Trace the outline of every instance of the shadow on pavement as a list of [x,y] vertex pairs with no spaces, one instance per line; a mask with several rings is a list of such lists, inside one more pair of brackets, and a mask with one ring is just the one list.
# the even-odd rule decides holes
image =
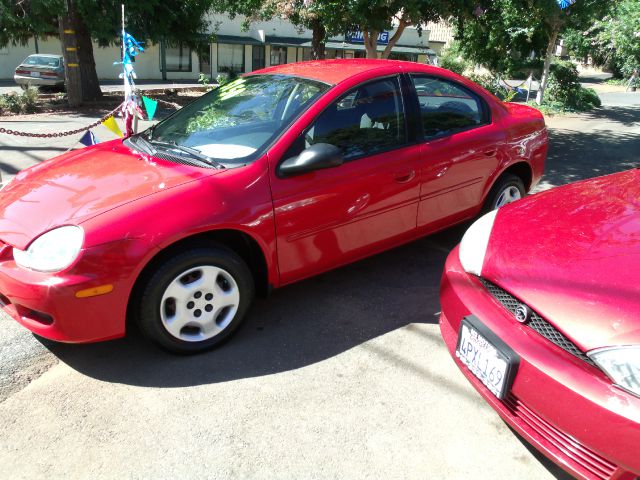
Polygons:
[[587,112],[583,113],[587,120],[608,120],[620,123],[626,126],[631,126],[640,123],[640,107],[636,105],[634,106],[611,106],[604,108],[600,108]]
[[557,186],[576,181],[618,172],[640,166],[640,158],[636,152],[640,152],[640,135],[631,133],[610,131],[597,131],[587,132],[559,129],[550,129],[550,147],[545,172],[542,183],[543,186]]
[[439,285],[441,272],[448,252],[460,239],[466,224],[364,260],[348,266],[278,290],[269,299],[258,299],[240,331],[227,343],[214,351],[190,357],[176,356],[163,352],[132,330],[125,339],[90,345],[64,345],[41,340],[60,360],[82,373],[104,381],[134,385],[171,388],[215,383],[265,375],[296,369],[333,357],[367,341],[413,323],[437,323],[439,308]]

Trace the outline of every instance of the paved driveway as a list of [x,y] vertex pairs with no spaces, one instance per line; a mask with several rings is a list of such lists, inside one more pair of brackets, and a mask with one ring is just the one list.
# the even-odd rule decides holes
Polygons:
[[[459,240],[464,227],[458,227],[275,292],[270,299],[258,301],[243,329],[232,341],[214,352],[187,358],[168,355],[147,344],[135,333],[124,339],[102,344],[78,346],[41,342],[9,320],[0,317],[0,464],[4,478],[388,478],[503,479],[512,478],[561,478],[565,475],[541,459],[500,421],[462,377],[447,353],[437,330],[439,276],[447,253]],[[640,147],[640,95],[605,95],[606,108],[589,116],[552,118],[549,122],[552,142],[544,188],[637,166]],[[6,150],[8,140],[2,136],[2,169],[19,169],[52,153],[50,143]],[[67,118],[53,121],[76,123],[81,120]],[[70,142],[54,145],[65,150]],[[97,132],[105,140],[109,132]]]

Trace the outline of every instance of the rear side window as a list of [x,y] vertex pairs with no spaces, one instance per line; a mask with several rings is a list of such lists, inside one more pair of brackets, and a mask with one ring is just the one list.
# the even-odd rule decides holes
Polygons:
[[419,103],[424,136],[428,138],[455,133],[489,123],[489,117],[487,109],[481,99],[464,87],[456,83],[443,79],[432,77],[412,75],[412,79],[415,87]]
[[350,91],[328,107],[316,120],[305,134],[306,147],[318,143],[328,143],[339,147],[343,152],[346,160],[391,149],[406,144],[406,129],[404,109],[397,78],[388,78],[364,84]]

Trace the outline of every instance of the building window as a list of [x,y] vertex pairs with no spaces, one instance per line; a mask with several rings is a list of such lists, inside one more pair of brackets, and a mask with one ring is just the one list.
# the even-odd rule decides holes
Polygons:
[[240,44],[228,44],[218,43],[218,72],[233,73],[242,73],[244,70],[244,45]]
[[395,60],[400,60],[416,62],[418,61],[418,55],[414,53],[397,53],[392,51],[389,55],[388,59]]
[[209,44],[201,44],[198,49],[199,66],[200,72],[206,75],[211,75],[211,49]]
[[252,71],[255,70],[261,69],[265,67],[265,47],[262,45],[253,45],[252,50]]
[[325,52],[325,58],[328,59],[344,58],[344,51],[335,49],[326,49]]
[[180,43],[168,43],[164,49],[166,70],[170,72],[191,72],[192,68],[191,57],[191,49],[187,46]]
[[271,48],[270,61],[270,65],[279,65],[287,63],[287,47],[272,46]]

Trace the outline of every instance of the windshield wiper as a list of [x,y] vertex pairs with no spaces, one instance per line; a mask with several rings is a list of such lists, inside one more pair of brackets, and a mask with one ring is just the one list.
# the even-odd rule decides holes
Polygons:
[[165,148],[174,149],[186,153],[199,160],[207,164],[215,167],[219,169],[225,168],[225,166],[200,152],[199,150],[172,142],[168,142],[156,140],[144,141],[152,145],[158,145]]

